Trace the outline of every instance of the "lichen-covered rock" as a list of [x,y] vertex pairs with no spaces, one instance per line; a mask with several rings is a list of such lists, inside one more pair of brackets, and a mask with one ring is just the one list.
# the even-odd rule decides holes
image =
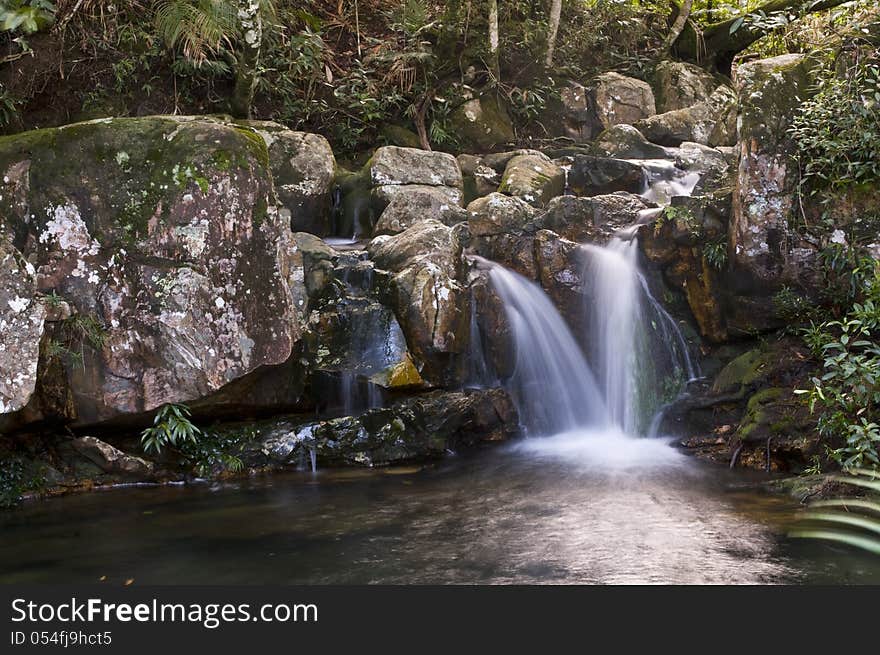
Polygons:
[[552,198],[559,195],[563,192],[565,175],[563,170],[546,156],[542,154],[527,154],[512,157],[505,168],[499,189],[501,193],[521,198],[533,206],[543,206]]
[[502,234],[523,229],[536,216],[537,212],[528,202],[521,198],[500,193],[492,193],[471,202],[467,207],[469,232],[472,237],[482,237]]
[[407,344],[421,376],[431,384],[442,385],[455,379],[455,359],[466,347],[466,316],[462,309],[465,305],[463,290],[457,279],[461,260],[461,245],[458,232],[436,220],[429,219],[417,223],[397,235],[375,237],[369,247],[370,256],[379,268],[390,272],[390,276],[383,296],[393,309],[406,338]]
[[655,69],[654,82],[654,90],[657,112],[664,113],[692,106],[707,99],[718,86],[721,81],[719,77],[710,73],[696,65],[684,62],[666,60],[659,63]]
[[628,124],[621,124],[612,127],[599,134],[594,144],[595,151],[600,155],[622,159],[663,159],[671,155],[670,151],[666,147],[649,142],[639,130]]
[[552,133],[570,138],[577,142],[588,142],[595,134],[596,122],[588,90],[584,85],[573,81],[568,81],[559,91],[559,107],[552,113],[547,116],[543,122]]
[[30,399],[36,386],[40,345],[47,311],[44,303],[37,295],[36,272],[33,267],[12,244],[8,236],[0,233],[0,415],[11,413],[22,409]]
[[303,424],[285,421],[259,426],[255,444],[247,458],[252,465],[287,466],[301,466],[309,462],[313,452],[317,466],[378,466],[440,458],[462,447],[484,442],[503,441],[517,433],[517,417],[515,408],[508,394],[500,389],[461,392],[433,392],[402,400],[386,408],[370,410],[356,417],[347,417]]
[[631,193],[638,193],[642,192],[646,184],[645,172],[641,167],[634,163],[620,159],[579,154],[574,156],[568,176],[568,185],[572,192],[580,196],[592,196],[623,191]]
[[374,235],[390,235],[399,233],[424,220],[433,219],[450,226],[467,219],[467,213],[461,206],[461,192],[450,187],[436,187],[420,185],[407,185],[405,186],[386,186],[381,188],[386,191],[384,198],[390,198],[387,205],[381,214],[374,228]]
[[590,100],[600,126],[604,129],[621,124],[631,124],[656,113],[655,99],[650,85],[643,81],[613,72],[606,72],[594,79],[590,87]]
[[377,149],[367,165],[372,186],[376,187],[388,185],[417,185],[444,186],[462,188],[462,176],[455,157],[446,153],[394,146],[386,146]]
[[734,197],[734,214],[730,230],[732,253],[735,265],[756,288],[771,293],[783,283],[794,282],[811,267],[793,264],[797,260],[810,259],[809,247],[800,243],[789,227],[793,214],[797,172],[797,166],[792,157],[793,145],[787,131],[800,100],[807,97],[812,83],[811,60],[806,56],[793,54],[742,63],[737,70],[737,88],[740,106],[739,129],[739,166]]
[[330,145],[323,136],[289,130],[277,123],[258,121],[243,121],[242,124],[254,129],[266,143],[276,196],[279,204],[279,211],[283,217],[289,212],[291,227],[294,231],[308,232],[322,236],[330,234],[332,227],[329,222],[332,191],[336,169],[336,162]]
[[650,142],[666,146],[677,146],[686,141],[715,146],[730,146],[736,142],[736,94],[729,86],[721,85],[716,88],[708,98],[693,105],[652,116],[634,123],[634,127],[640,131]]
[[47,368],[56,359],[73,399],[67,419],[82,424],[150,410],[167,402],[187,402],[207,396],[263,366],[283,363],[290,355],[298,330],[284,261],[289,227],[272,205],[272,179],[266,142],[249,128],[212,119],[151,117],[132,119],[106,119],[0,138],[0,169],[4,175],[0,193],[0,230],[33,266],[38,290],[70,304],[73,316],[53,324]]
[[458,136],[461,141],[477,152],[485,152],[490,151],[502,145],[513,142],[515,138],[511,119],[506,106],[497,94],[487,94],[468,100],[451,115],[451,131]]

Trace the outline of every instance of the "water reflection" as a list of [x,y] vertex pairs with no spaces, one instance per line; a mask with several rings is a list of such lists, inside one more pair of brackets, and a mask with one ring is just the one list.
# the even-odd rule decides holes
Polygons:
[[[703,466],[682,457],[662,441],[646,445],[656,450],[644,462],[669,459],[663,466],[623,466],[613,461],[590,465],[563,438],[536,451],[530,443],[488,451],[474,457],[452,458],[430,470],[353,471],[290,475],[225,485],[123,490],[74,496],[31,504],[0,517],[0,582],[89,582],[105,576],[112,585],[133,577],[138,584],[220,583],[672,583],[880,582],[880,564],[867,555],[818,543],[790,543],[780,538],[794,509],[787,501],[731,486],[727,471]],[[590,446],[601,452],[601,438]],[[576,444],[592,443],[580,435]]]

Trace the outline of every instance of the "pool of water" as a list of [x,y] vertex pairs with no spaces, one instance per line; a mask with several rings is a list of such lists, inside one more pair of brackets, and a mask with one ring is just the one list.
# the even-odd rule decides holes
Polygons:
[[690,459],[660,440],[614,440],[606,435],[561,435],[448,459],[426,468],[284,474],[229,483],[118,489],[26,503],[21,509],[0,514],[0,583],[122,582],[133,579],[136,584],[470,583],[880,583],[880,558],[825,543],[789,540],[784,536],[797,509],[795,501],[755,491],[759,477],[735,473]]

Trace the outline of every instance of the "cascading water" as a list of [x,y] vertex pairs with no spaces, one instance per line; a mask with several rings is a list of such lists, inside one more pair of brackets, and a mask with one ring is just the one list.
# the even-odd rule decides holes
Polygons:
[[606,408],[589,365],[569,329],[548,297],[535,283],[496,264],[490,268],[490,279],[504,305],[514,347],[516,361],[513,375],[507,383],[520,412],[520,419],[529,435],[548,435],[571,431],[587,427],[601,427],[609,424]]
[[[634,452],[630,437],[654,436],[661,415],[669,401],[678,397],[695,373],[686,342],[678,326],[652,294],[646,278],[639,269],[639,250],[636,235],[641,223],[656,219],[663,209],[650,209],[633,225],[622,230],[605,247],[589,244],[582,246],[587,260],[584,272],[589,348],[589,361],[549,298],[536,284],[496,264],[491,265],[490,279],[504,306],[515,350],[516,363],[513,376],[506,383],[520,411],[520,418],[529,435],[561,435],[551,444],[547,442],[523,446],[533,452],[579,453],[608,459],[607,450],[611,447],[629,462]],[[642,197],[659,205],[667,205],[673,196],[691,194],[700,175],[679,170],[670,161],[645,161],[647,185]],[[651,457],[666,457],[659,445],[649,449]]]
[[637,435],[649,433],[654,416],[663,405],[681,392],[685,383],[694,377],[694,370],[685,341],[675,322],[652,295],[646,280],[638,267],[638,244],[635,236],[628,239],[615,238],[603,247],[590,244],[582,246],[587,257],[584,278],[589,286],[587,294],[587,315],[592,346],[591,357],[603,396],[613,423],[626,434]]
[[645,186],[641,195],[646,200],[662,206],[670,203],[672,196],[690,196],[700,178],[700,173],[693,171],[684,171],[676,167],[672,161],[661,159],[648,159],[644,160],[628,160],[642,167],[645,172]]

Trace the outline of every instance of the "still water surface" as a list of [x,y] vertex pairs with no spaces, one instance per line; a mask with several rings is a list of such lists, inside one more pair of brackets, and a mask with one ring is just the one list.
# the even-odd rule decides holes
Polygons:
[[117,584],[132,578],[137,584],[468,583],[880,583],[880,560],[847,548],[784,538],[797,504],[755,490],[756,479],[694,461],[660,441],[578,434],[528,441],[463,457],[453,457],[429,468],[287,474],[223,484],[119,489],[27,503],[21,510],[0,514],[0,582],[98,582]]

